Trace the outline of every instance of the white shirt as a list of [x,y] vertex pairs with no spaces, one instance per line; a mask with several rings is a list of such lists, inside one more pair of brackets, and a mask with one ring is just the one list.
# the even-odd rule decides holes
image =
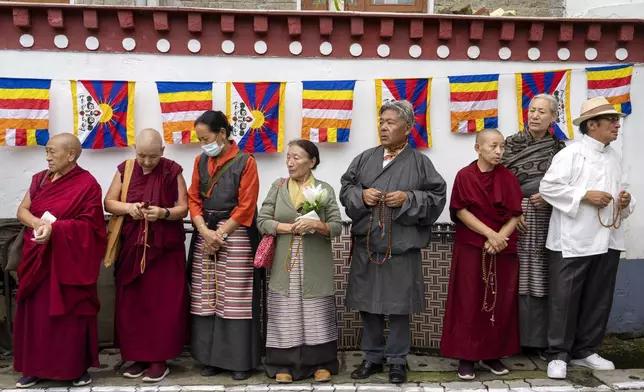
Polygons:
[[[545,248],[555,251],[561,251],[564,258],[588,256],[606,253],[610,249],[625,251],[624,228],[622,224],[618,229],[602,227],[597,216],[597,207],[581,202],[587,191],[593,190],[608,192],[613,196],[615,202],[600,210],[600,215],[605,225],[613,222],[613,208],[617,208],[619,193],[627,187],[620,165],[621,157],[610,145],[606,145],[588,136],[583,136],[580,142],[573,143],[554,156],[552,163],[541,182],[539,191],[544,200],[553,206]],[[622,211],[622,217],[626,218],[633,212],[636,198],[632,197],[629,207]]]

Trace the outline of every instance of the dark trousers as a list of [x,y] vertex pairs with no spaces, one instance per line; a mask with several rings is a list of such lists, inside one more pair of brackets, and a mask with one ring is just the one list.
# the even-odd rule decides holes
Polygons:
[[375,364],[382,364],[387,357],[390,364],[406,364],[406,357],[409,352],[411,336],[409,315],[389,315],[390,331],[386,343],[384,339],[385,319],[385,315],[379,314],[374,314],[362,311],[360,312],[363,323],[362,349],[364,353],[364,359]]
[[603,340],[613,301],[613,296],[620,255],[620,251],[610,249],[606,254],[571,258],[563,258],[561,252],[550,252],[549,267],[549,316],[548,339],[549,348],[546,354],[549,360],[562,360],[567,362],[573,359],[582,359],[594,354],[597,347]]

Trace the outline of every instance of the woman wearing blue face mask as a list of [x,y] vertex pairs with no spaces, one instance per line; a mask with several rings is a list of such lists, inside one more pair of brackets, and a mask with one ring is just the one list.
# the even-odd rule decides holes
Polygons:
[[252,156],[242,152],[230,137],[232,129],[225,115],[219,111],[206,111],[195,122],[195,130],[203,151],[195,160],[191,186],[188,191],[190,215],[195,228],[188,259],[190,265],[192,330],[191,352],[194,358],[204,366],[201,372],[202,376],[212,376],[224,371],[231,371],[233,380],[243,380],[249,378],[252,370],[260,364],[261,337],[259,311],[262,275],[263,270],[253,268],[253,260],[259,237],[256,227],[257,204],[259,183],[256,161]]

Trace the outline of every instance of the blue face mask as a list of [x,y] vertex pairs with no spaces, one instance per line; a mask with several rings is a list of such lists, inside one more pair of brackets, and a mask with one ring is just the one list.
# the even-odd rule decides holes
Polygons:
[[215,157],[219,155],[221,152],[224,146],[223,145],[219,145],[216,140],[215,141],[209,144],[203,145],[202,148],[205,154],[211,157]]

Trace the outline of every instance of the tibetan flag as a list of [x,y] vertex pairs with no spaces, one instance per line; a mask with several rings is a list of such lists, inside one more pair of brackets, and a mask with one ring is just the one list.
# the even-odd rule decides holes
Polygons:
[[197,83],[187,82],[156,82],[161,108],[165,143],[170,144],[185,144],[199,142],[194,129],[194,122],[203,112],[213,109],[213,101],[212,82],[201,82]]
[[0,146],[23,146],[46,145],[49,139],[49,113],[51,80],[35,79],[22,79],[0,78]]
[[134,95],[135,83],[124,81],[71,81],[72,98],[74,121],[74,133],[79,138],[84,149],[101,149],[113,147],[125,147],[134,145]]
[[284,102],[285,82],[254,82],[248,83],[226,82],[227,95],[226,114],[233,128],[232,137],[237,143],[240,149],[247,153],[280,152],[284,151]]
[[348,142],[351,128],[354,89],[356,81],[303,81],[302,122],[302,139],[318,143],[325,142]]
[[477,132],[487,128],[498,128],[498,74],[489,74],[487,75],[455,76],[449,76],[450,88],[451,132],[466,133]]
[[517,101],[519,117],[519,130],[523,131],[527,128],[529,104],[533,97],[539,94],[544,93],[553,95],[558,101],[558,116],[549,131],[556,136],[559,140],[573,139],[573,135],[572,121],[570,111],[570,86],[571,70],[556,71],[521,73],[516,74]]
[[633,64],[622,65],[592,68],[587,68],[588,90],[588,99],[599,96],[603,96],[614,106],[617,111],[626,115],[631,114],[632,110],[630,92],[631,81],[633,69]]
[[[394,100],[406,100],[410,102],[414,109],[415,123],[409,136],[409,144],[414,148],[426,148],[431,147],[432,143],[430,128],[430,111],[431,79],[424,78],[424,79],[375,79],[376,95],[376,114],[378,115],[383,103]],[[379,122],[379,116],[376,121]]]

